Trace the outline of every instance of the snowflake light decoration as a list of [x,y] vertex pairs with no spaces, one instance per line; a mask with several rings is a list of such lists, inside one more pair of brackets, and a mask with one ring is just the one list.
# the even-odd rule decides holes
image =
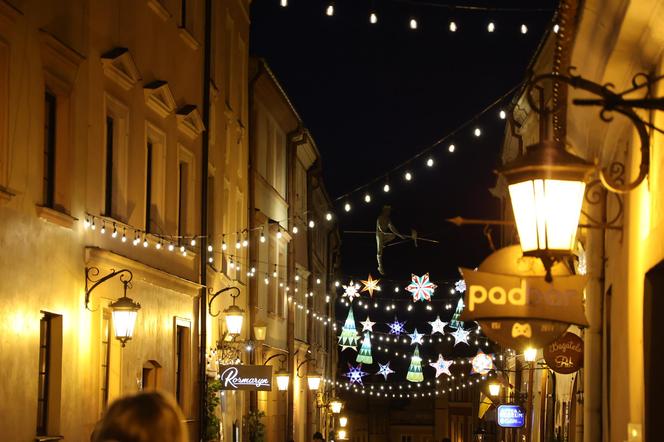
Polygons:
[[440,353],[438,360],[429,364],[432,367],[436,369],[435,377],[438,378],[441,374],[445,374],[451,376],[450,368],[453,363],[454,365],[454,360],[445,360]]
[[466,291],[466,283],[464,279],[461,279],[455,282],[455,290],[460,293],[462,293]]
[[355,297],[360,297],[358,290],[360,288],[359,285],[353,284],[355,283],[351,280],[349,284],[346,286],[347,285],[342,285],[344,292],[343,297],[348,297],[351,302],[352,302]]
[[471,361],[472,368],[471,373],[474,374],[486,375],[489,371],[495,369],[492,357],[484,353],[479,349],[477,354]]
[[376,291],[380,291],[380,287],[378,285],[380,279],[376,279],[376,280],[373,279],[371,274],[370,273],[367,280],[360,280],[364,287],[362,288],[361,292],[365,292],[365,291],[369,292],[370,297],[373,297],[373,292]]
[[349,371],[343,375],[348,377],[351,384],[356,383],[363,386],[362,377],[366,376],[369,374],[362,371],[362,365],[361,363],[354,367],[349,362]]
[[432,297],[437,286],[429,280],[429,273],[427,273],[419,278],[416,274],[412,274],[411,283],[405,289],[410,292],[413,297],[413,302],[420,301],[431,301],[431,297]]
[[423,344],[422,339],[423,341],[424,335],[420,333],[419,333],[417,329],[415,329],[413,333],[407,335],[410,337],[411,341],[411,345],[422,344]]
[[391,334],[400,335],[404,333],[405,333],[405,321],[403,322],[399,322],[396,317],[395,318],[394,322],[386,324],[388,325],[390,329],[389,333]]
[[449,324],[446,322],[444,322],[440,320],[439,316],[437,316],[435,321],[428,321],[428,322],[431,326],[432,330],[431,331],[431,335],[438,333],[445,335],[444,334],[444,328]]
[[462,342],[466,344],[467,345],[469,345],[468,341],[470,333],[471,333],[470,330],[466,330],[461,326],[458,328],[453,332],[451,334],[454,338],[455,341],[454,346]]
[[387,381],[388,375],[396,372],[390,368],[390,362],[388,361],[385,365],[378,363],[379,367],[379,371],[375,374],[379,375],[383,375],[385,380]]

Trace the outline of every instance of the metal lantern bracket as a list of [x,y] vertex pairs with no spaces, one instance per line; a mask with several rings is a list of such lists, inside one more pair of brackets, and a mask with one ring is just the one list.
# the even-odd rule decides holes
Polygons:
[[212,309],[211,307],[214,300],[220,295],[226,292],[234,290],[236,292],[230,294],[233,301],[233,305],[235,305],[235,301],[237,297],[239,297],[241,292],[239,288],[235,286],[229,286],[231,287],[226,287],[219,290],[213,293],[212,288],[208,289],[208,292],[211,296],[208,301],[208,311],[211,317],[218,317],[221,311],[217,311],[216,313],[212,313]]
[[131,282],[133,278],[133,274],[130,270],[126,269],[117,270],[111,269],[111,273],[97,279],[94,278],[100,274],[100,268],[94,267],[86,267],[85,272],[86,277],[85,288],[85,308],[90,311],[95,311],[90,308],[90,297],[93,290],[105,282],[117,276],[119,277],[124,287],[124,295],[126,296],[127,288],[132,288]]
[[[653,76],[643,73],[636,74],[632,80],[632,87],[621,92],[613,92],[614,85],[610,83],[602,85],[575,74],[575,67],[570,67],[567,75],[553,73],[537,75],[529,82],[526,95],[530,107],[539,114],[551,112],[558,109],[547,110],[543,106],[536,104],[531,92],[536,88],[541,88],[537,84],[543,81],[563,82],[576,89],[580,89],[594,94],[597,98],[575,98],[572,103],[579,106],[600,106],[599,116],[603,122],[609,122],[613,120],[612,112],[616,112],[625,116],[631,121],[638,133],[641,144],[641,157],[638,176],[631,182],[627,183],[620,179],[616,178],[616,168],[624,171],[624,164],[615,162],[599,170],[599,179],[606,189],[615,193],[626,193],[634,189],[641,184],[649,173],[650,159],[650,135],[647,128],[663,133],[662,129],[656,127],[651,122],[645,121],[636,113],[634,109],[651,110],[664,110],[664,97],[650,97],[654,84],[664,79],[664,75],[660,76]],[[630,94],[645,89],[646,94],[640,98],[625,98]]]
[[299,374],[299,371],[302,366],[308,362],[316,362],[316,359],[312,357],[308,357],[300,363],[298,365],[295,371],[297,377],[299,378],[303,378],[305,376]]
[[288,356],[287,354],[283,353],[277,353],[267,358],[263,363],[263,365],[267,365],[267,363],[271,360],[275,358],[279,358],[281,359],[281,363],[282,365],[285,363]]

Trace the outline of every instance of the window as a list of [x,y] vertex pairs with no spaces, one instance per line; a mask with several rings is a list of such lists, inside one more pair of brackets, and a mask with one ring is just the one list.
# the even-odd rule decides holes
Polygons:
[[101,347],[100,351],[101,359],[101,397],[102,411],[107,409],[109,394],[109,382],[110,366],[111,344],[111,314],[108,309],[104,309],[102,319],[101,342]]
[[146,185],[145,208],[145,228],[148,233],[152,231],[151,226],[152,217],[151,216],[153,189],[152,185],[153,177],[153,146],[152,142],[148,141],[146,147],[146,170],[145,181]]
[[189,166],[186,162],[182,161],[179,164],[179,177],[178,186],[179,190],[178,199],[178,236],[181,237],[187,233],[188,229],[187,223],[188,205],[188,200],[187,196],[189,191]]
[[43,173],[43,203],[45,207],[53,208],[55,203],[55,163],[56,133],[56,96],[50,92],[46,90],[44,105],[45,114],[44,119],[44,150]]
[[193,13],[194,1],[192,0],[181,0],[180,9],[180,21],[179,26],[185,29],[190,32],[194,31],[193,30],[193,22],[194,17]]
[[187,391],[188,370],[189,366],[188,362],[190,357],[190,322],[176,318],[175,341],[175,396],[178,403],[183,410],[185,409],[186,395]]
[[105,215],[110,217],[113,213],[113,183],[114,161],[114,147],[115,139],[114,134],[115,126],[113,117],[107,114],[106,119],[105,135],[106,137],[105,180],[105,189],[104,212]]
[[37,405],[37,420],[36,431],[38,436],[58,433],[59,423],[60,381],[62,358],[62,325],[61,316],[46,312],[42,312],[40,323],[39,355]]
[[160,386],[160,374],[161,366],[158,362],[153,360],[149,360],[144,364],[142,368],[141,387],[142,390],[157,390]]
[[208,242],[210,244],[214,244],[215,236],[216,232],[215,225],[216,216],[215,211],[215,180],[214,176],[208,176],[207,193],[207,235],[209,239]]
[[[180,237],[191,235],[196,223],[196,214],[195,195],[194,191],[195,187],[195,159],[194,154],[182,145],[179,145],[178,158],[178,220],[177,232]],[[181,244],[185,245],[184,237]]]

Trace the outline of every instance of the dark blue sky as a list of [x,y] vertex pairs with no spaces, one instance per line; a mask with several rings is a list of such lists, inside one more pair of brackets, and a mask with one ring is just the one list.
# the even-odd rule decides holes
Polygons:
[[[324,15],[326,0],[289,0],[287,9],[279,6],[279,0],[254,0],[252,7],[251,52],[267,60],[313,135],[322,154],[327,188],[334,199],[386,172],[459,126],[522,80],[528,64],[552,16],[552,12],[454,10],[392,0],[337,0],[335,17]],[[387,277],[408,280],[410,273],[430,272],[433,281],[454,277],[458,266],[476,266],[489,252],[481,227],[452,227],[441,220],[454,216],[498,218],[499,203],[487,190],[495,184],[495,167],[504,132],[504,122],[498,118],[496,108],[476,123],[484,130],[481,138],[475,138],[470,127],[451,139],[458,149],[453,155],[446,152],[447,142],[434,152],[435,168],[427,169],[422,158],[407,167],[414,172],[414,180],[405,184],[402,171],[388,177],[393,189],[387,198],[381,191],[384,180],[368,189],[374,199],[368,207],[362,201],[364,190],[336,202],[342,230],[373,230],[382,204],[392,204],[396,227],[407,232],[413,226],[423,235],[440,241],[439,246],[423,245],[416,249],[409,245],[390,247],[386,253]],[[370,235],[343,235],[343,272],[349,275],[375,274],[375,239]],[[554,9],[556,1],[494,1],[482,3],[491,6]],[[379,15],[379,24],[371,25],[367,18],[373,2]],[[413,31],[407,27],[410,15],[418,19],[420,29]],[[350,214],[345,214],[342,208],[347,199],[354,205]],[[447,29],[451,18],[460,27],[455,34]],[[496,25],[495,33],[487,33],[486,26],[492,20]],[[519,33],[522,22],[529,26],[527,35]]]

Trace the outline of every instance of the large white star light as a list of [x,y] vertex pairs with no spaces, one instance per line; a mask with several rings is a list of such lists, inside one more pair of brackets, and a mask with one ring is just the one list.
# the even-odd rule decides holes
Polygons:
[[458,328],[453,332],[451,334],[454,338],[455,341],[454,346],[462,342],[466,344],[467,345],[469,345],[468,341],[470,333],[471,333],[470,330],[466,330],[461,326]]
[[378,363],[379,367],[379,371],[375,374],[382,375],[383,375],[385,380],[387,381],[388,375],[396,372],[390,369],[390,362],[388,361],[385,365]]
[[491,355],[485,354],[479,349],[477,355],[471,360],[472,369],[471,373],[474,374],[486,375],[490,371],[495,368]]
[[368,315],[366,319],[366,320],[360,323],[362,326],[363,327],[362,332],[369,331],[373,332],[373,330],[372,328],[375,324],[375,322],[372,322],[369,317]]
[[362,377],[366,376],[369,374],[362,371],[362,365],[361,363],[354,367],[349,362],[349,371],[343,375],[348,377],[350,384],[357,383],[363,386]]
[[410,337],[411,341],[411,345],[422,344],[423,344],[422,339],[423,341],[424,335],[419,333],[417,329],[415,329],[413,333],[407,335]]
[[349,284],[347,285],[342,285],[344,292],[343,297],[348,297],[351,302],[352,302],[355,297],[360,297],[360,295],[358,291],[360,287],[357,285],[351,280]]
[[453,363],[454,365],[454,360],[445,360],[442,355],[439,354],[438,360],[429,364],[432,367],[436,369],[435,377],[438,378],[441,374],[445,374],[451,376],[450,368]]
[[439,316],[437,316],[435,321],[431,321],[427,322],[431,325],[432,331],[431,329],[431,334],[440,333],[444,335],[445,333],[444,328],[449,324],[446,322],[444,322],[440,320]]

